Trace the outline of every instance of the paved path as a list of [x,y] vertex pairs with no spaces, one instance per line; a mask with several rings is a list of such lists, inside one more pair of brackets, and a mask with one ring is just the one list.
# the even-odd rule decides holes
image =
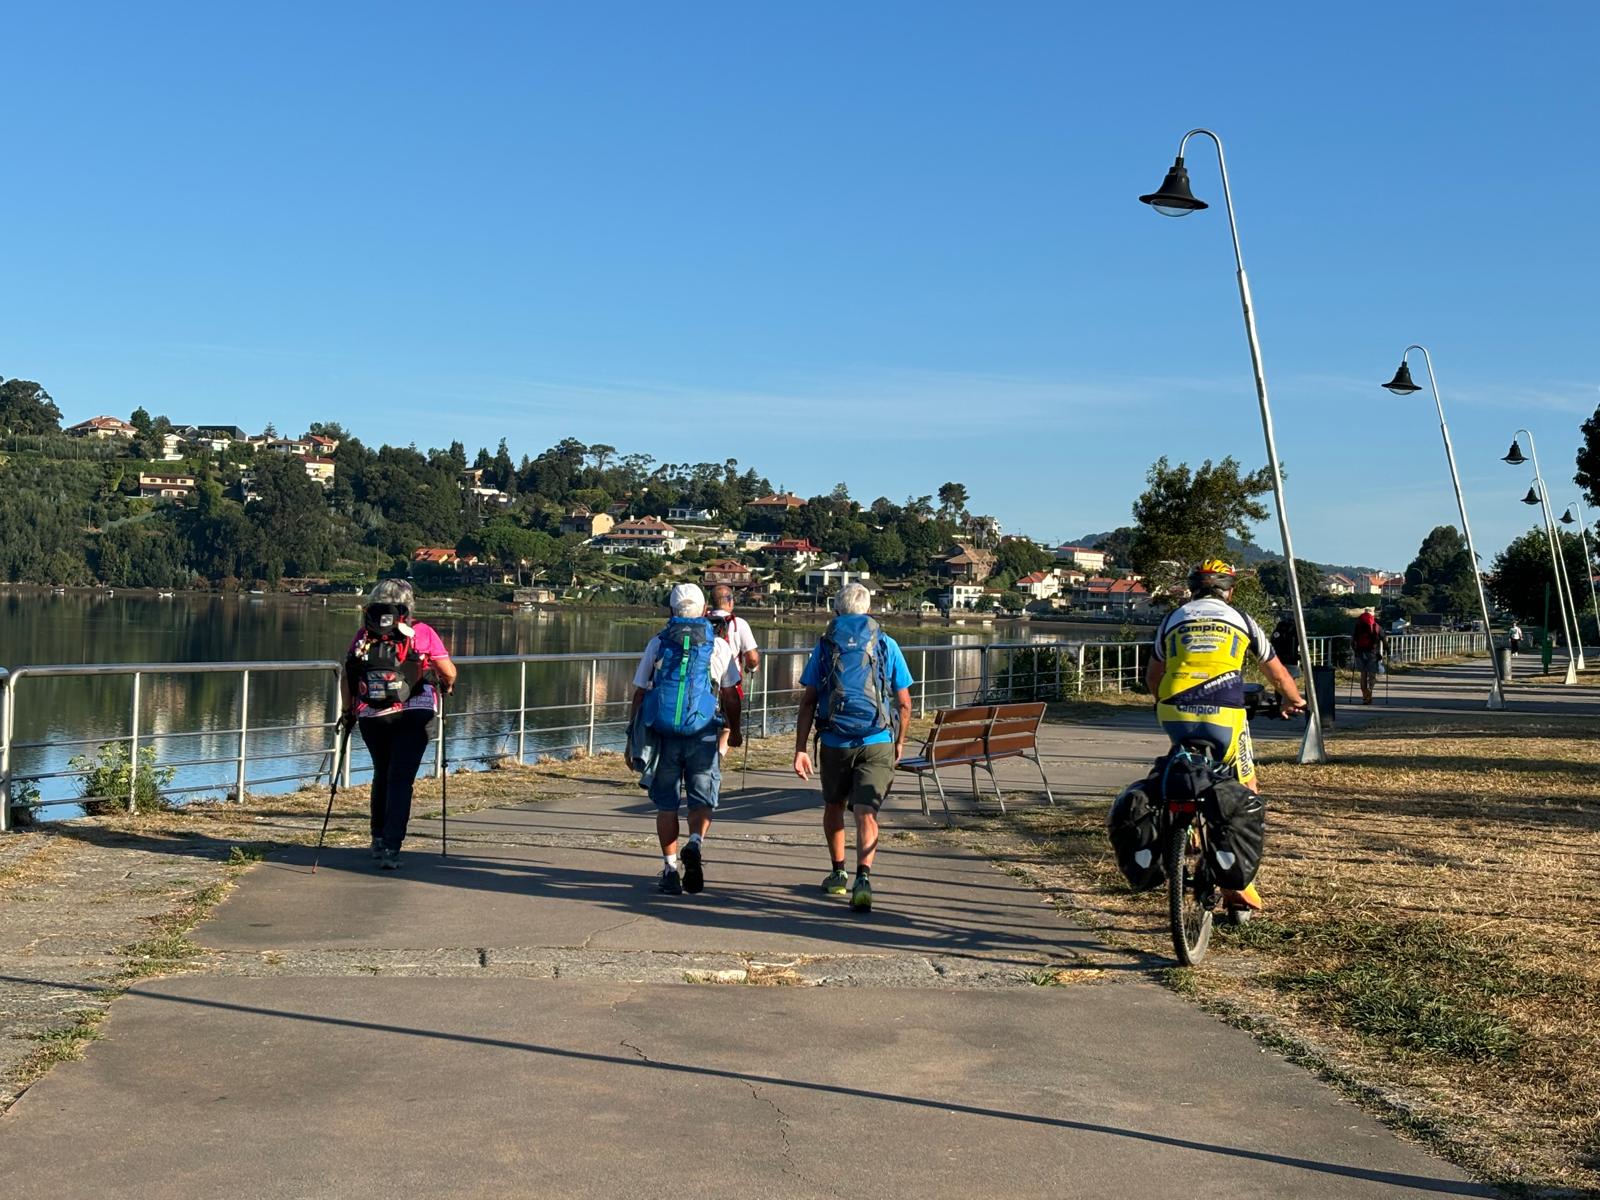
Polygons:
[[[638,789],[596,779],[549,803],[487,810],[452,822],[451,858],[425,853],[427,822],[401,875],[376,875],[355,851],[334,851],[312,877],[303,853],[259,865],[195,936],[210,952],[206,972],[145,984],[116,1004],[84,1061],[59,1065],[0,1121],[0,1172],[8,1194],[161,1198],[811,1196],[1377,1197],[1488,1194],[1231,1028],[1147,980],[1140,965],[1109,951],[903,797],[894,801],[876,877],[879,910],[861,919],[815,889],[827,865],[819,853],[815,792],[754,771],[748,792],[730,796],[709,847],[710,890],[698,897],[657,896],[650,819]],[[1134,774],[1161,743],[1142,711],[1101,727],[1048,729],[1048,764],[1061,794],[1102,795]],[[1065,987],[1033,986],[1040,971],[1060,971]],[[1022,798],[1026,769],[1001,773]]]

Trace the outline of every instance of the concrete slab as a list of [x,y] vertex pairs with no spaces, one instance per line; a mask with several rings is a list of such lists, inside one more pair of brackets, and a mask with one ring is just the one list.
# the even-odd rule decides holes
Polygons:
[[137,1195],[146,1200],[250,1198],[551,1197],[1075,1196],[1388,1198],[1491,1195],[1404,1142],[1250,1040],[1151,985],[975,992],[606,985],[516,980],[188,979],[149,984],[118,1004],[87,1061],[62,1065],[27,1093],[0,1127],[0,1175],[14,1195]]

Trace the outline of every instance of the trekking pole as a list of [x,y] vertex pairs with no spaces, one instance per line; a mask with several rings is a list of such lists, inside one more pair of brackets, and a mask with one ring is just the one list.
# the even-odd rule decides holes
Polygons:
[[740,790],[742,794],[747,789],[748,760],[750,744],[748,737],[742,738],[743,744],[743,751],[741,771],[741,785]]
[[335,758],[331,779],[330,797],[314,854],[312,874],[316,873],[336,796],[343,762],[348,750],[350,729],[346,726],[342,732],[338,752]]
[[448,857],[448,776],[447,732],[444,716],[444,703],[441,695],[440,702],[440,762],[441,766],[442,832],[441,857]]

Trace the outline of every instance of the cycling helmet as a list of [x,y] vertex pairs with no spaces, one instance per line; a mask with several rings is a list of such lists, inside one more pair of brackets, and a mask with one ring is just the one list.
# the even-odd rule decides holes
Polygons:
[[1231,593],[1236,586],[1236,572],[1233,566],[1224,560],[1212,558],[1205,560],[1192,570],[1188,578],[1188,585],[1191,593],[1199,593],[1205,591],[1213,591]]

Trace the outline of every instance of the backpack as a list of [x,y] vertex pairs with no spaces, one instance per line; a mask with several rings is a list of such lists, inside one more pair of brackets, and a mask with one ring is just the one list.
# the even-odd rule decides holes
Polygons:
[[1256,876],[1264,851],[1265,823],[1265,802],[1258,794],[1234,780],[1220,780],[1205,801],[1206,816],[1211,828],[1209,843],[1210,864],[1216,884],[1224,889],[1241,890],[1249,885]]
[[703,618],[682,618],[674,617],[657,636],[658,651],[651,686],[642,704],[645,724],[660,733],[677,736],[698,734],[721,721],[719,686],[711,677],[711,661],[715,638],[710,622]]
[[1358,651],[1368,651],[1376,647],[1379,642],[1379,637],[1376,622],[1372,620],[1362,619],[1357,622],[1352,638],[1352,645]]
[[896,727],[886,699],[893,693],[887,642],[876,621],[867,614],[846,614],[833,617],[821,638],[817,695],[817,729],[848,739],[863,739]]
[[1130,784],[1115,799],[1108,813],[1107,828],[1119,867],[1135,893],[1159,886],[1165,879],[1165,866],[1161,845],[1163,826],[1161,809],[1151,800],[1151,780]]
[[392,636],[374,637],[369,634],[354,648],[345,666],[356,697],[371,710],[396,710],[407,702],[423,681],[425,667],[419,656],[413,655],[413,638]]
[[1215,763],[1210,757],[1186,746],[1178,746],[1156,761],[1152,779],[1154,794],[1160,801],[1196,801],[1207,795],[1215,781]]

